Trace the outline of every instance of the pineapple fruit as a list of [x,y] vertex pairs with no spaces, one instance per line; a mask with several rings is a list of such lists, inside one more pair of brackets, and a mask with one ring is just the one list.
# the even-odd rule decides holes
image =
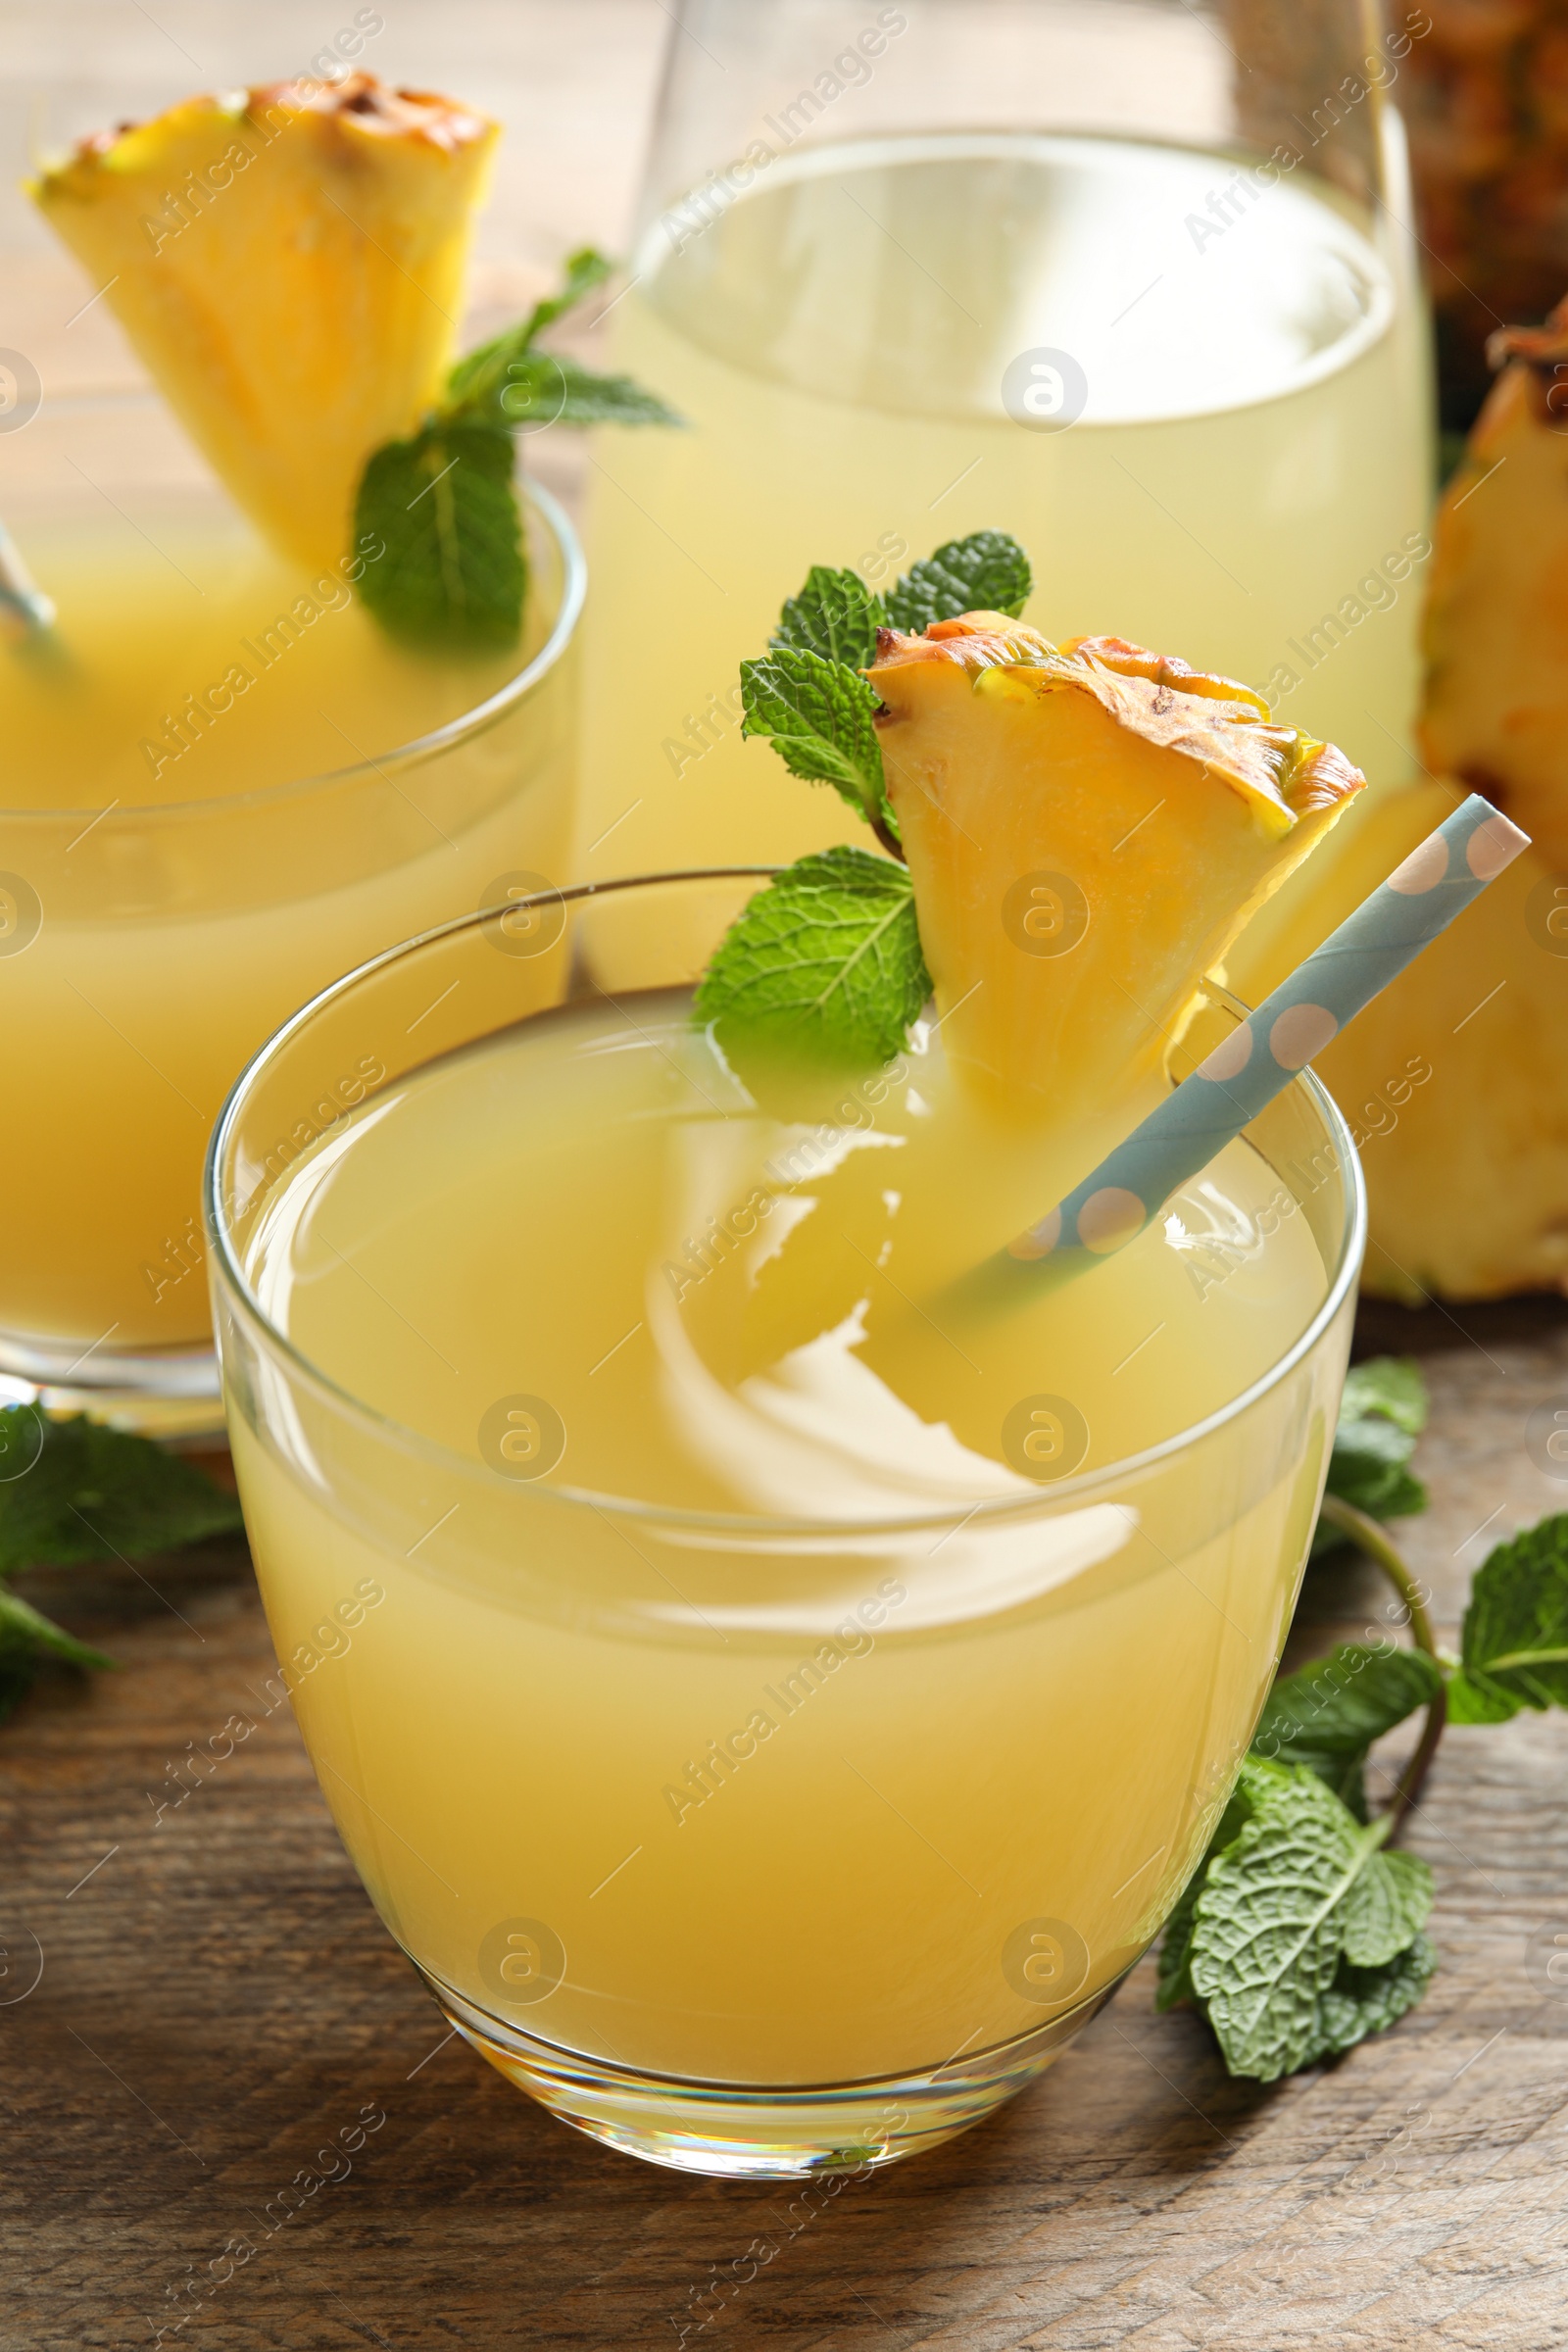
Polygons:
[[370,451],[413,430],[441,388],[452,356],[471,225],[500,131],[493,122],[441,96],[392,89],[363,74],[333,84],[304,80],[183,101],[149,122],[91,136],[30,185],[33,200],[114,311],[162,393],[240,506],[277,548],[314,565],[337,560],[348,547],[356,487]]
[[1371,1217],[1365,1287],[1411,1302],[1430,1293],[1465,1300],[1568,1285],[1568,1092],[1561,1075],[1568,1045],[1568,303],[1547,327],[1494,337],[1502,369],[1439,511],[1425,626],[1429,684],[1418,737],[1432,780],[1376,799],[1334,867],[1331,892],[1308,899],[1276,948],[1280,970],[1300,957],[1471,788],[1485,793],[1532,836],[1535,846],[1483,897],[1462,926],[1444,936],[1322,1054],[1317,1066],[1349,1119],[1364,1158]]
[[[1134,1101],[1159,1080],[1164,1054],[1193,1013],[1200,985],[1252,913],[1307,854],[1364,781],[1336,750],[1272,722],[1267,704],[1247,688],[1113,638],[1077,638],[1057,650],[1031,628],[993,612],[935,622],[918,638],[884,629],[869,679],[885,707],[878,720],[888,789],[911,873],[949,1059],[1001,1114],[1058,1125]],[[1138,972],[1136,999],[1122,978]]]
[[1492,342],[1502,370],[1440,508],[1425,620],[1426,691],[1420,733],[1422,755],[1433,773],[1456,777],[1503,806],[1556,869],[1568,873],[1568,804],[1564,748],[1568,740],[1568,300],[1544,329],[1501,332]]

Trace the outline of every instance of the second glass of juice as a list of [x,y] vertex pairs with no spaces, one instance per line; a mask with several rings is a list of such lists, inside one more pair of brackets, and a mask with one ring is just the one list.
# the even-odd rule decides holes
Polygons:
[[[1316,1517],[1345,1362],[1364,1223],[1358,1172],[1342,1121],[1311,1077],[1300,1077],[1127,1249],[1048,1297],[1021,1268],[1014,1311],[963,1311],[952,1286],[1042,1209],[1039,1152],[967,1101],[925,1026],[898,1060],[843,1086],[732,1067],[691,1018],[691,984],[758,876],[724,872],[585,887],[521,907],[560,947],[558,1002],[542,1011],[495,915],[468,919],[380,959],[309,1005],[249,1067],[214,1138],[207,1205],[233,1457],[280,1670],[342,1837],[381,1916],[467,2040],[564,2120],[652,2161],[723,2176],[851,2169],[919,2151],[986,2115],[1052,2061],[1156,1936],[1216,1823],[1272,1678]],[[315,1128],[336,1072],[367,1055],[381,1073]],[[1216,998],[1192,1026],[1176,1078],[1236,1017]]]
[[[0,1248],[0,1371],[39,1385],[52,1404],[83,1405],[170,1435],[220,1426],[198,1205],[202,1152],[234,1073],[292,1007],[336,975],[427,925],[554,881],[566,871],[575,780],[574,636],[586,579],[570,524],[543,491],[526,503],[533,580],[521,646],[484,661],[439,661],[391,642],[368,615],[355,590],[374,546],[316,572],[264,550],[151,394],[49,399],[24,428],[0,436],[0,510],[60,618],[46,638],[0,642],[0,1019],[9,1121],[7,1240]],[[363,1048],[323,1079],[319,1102],[298,1112],[296,1143],[377,1082],[378,1066]]]

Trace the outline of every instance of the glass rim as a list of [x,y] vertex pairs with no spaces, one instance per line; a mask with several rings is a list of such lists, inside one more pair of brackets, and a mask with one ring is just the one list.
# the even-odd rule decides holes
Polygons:
[[[1032,121],[1005,126],[982,123],[946,125],[934,131],[907,124],[843,137],[806,135],[797,146],[776,155],[756,187],[748,182],[723,209],[726,214],[763,192],[858,165],[928,157],[935,143],[965,156],[1004,155],[1026,146],[1037,150],[1062,143],[1130,146],[1179,156],[1217,159],[1242,165],[1269,161],[1268,152],[1235,136],[1202,141],[1111,125],[1051,125]],[[1241,399],[1223,399],[1199,408],[1159,412],[1176,422],[1222,416],[1295,397],[1357,363],[1389,334],[1397,321],[1399,302],[1396,280],[1379,241],[1386,234],[1385,206],[1362,204],[1308,168],[1301,178],[1324,189],[1331,209],[1368,247],[1381,271],[1360,320],[1302,361],[1278,387]],[[656,288],[661,275],[679,261],[685,246],[670,233],[670,217],[710,183],[700,182],[697,190],[684,190],[656,201],[649,182],[642,191],[631,266],[657,308]],[[1081,416],[1077,427],[1101,433],[1136,429],[1151,419],[1141,411],[1128,415]],[[1006,412],[1000,405],[995,412],[965,414],[966,421],[1004,422]],[[1347,200],[1366,217],[1364,230],[1346,211]],[[742,370],[764,382],[784,382],[749,366]]]
[[0,827],[24,824],[31,828],[93,820],[93,828],[112,833],[148,826],[211,821],[338,788],[376,776],[385,780],[437,758],[496,724],[527,697],[558,664],[574,635],[586,601],[587,560],[574,526],[554,494],[519,469],[515,478],[523,503],[537,512],[563,562],[561,606],[547,638],[528,662],[486,698],[438,727],[378,754],[303,776],[290,776],[238,793],[96,810],[90,808],[0,808]]
[[[267,1351],[374,1439],[493,1493],[501,1483],[520,1498],[707,1537],[860,1542],[1047,1516],[1095,1500],[1109,1487],[1122,1487],[1211,1437],[1259,1402],[1309,1355],[1335,1320],[1357,1278],[1366,1241],[1367,1200],[1359,1155],[1340,1107],[1308,1066],[1290,1082],[1302,1090],[1328,1134],[1348,1209],[1337,1263],[1330,1271],[1324,1296],[1296,1339],[1251,1384],[1207,1415],[1132,1455],[1039,1487],[1027,1495],[1001,1493],[974,1505],[900,1516],[842,1518],[686,1509],[586,1488],[497,1480],[493,1470],[365,1402],[320,1368],[278,1328],[256,1296],[233,1249],[220,1189],[220,1173],[226,1147],[249,1093],[326,1008],[375,976],[440,943],[494,921],[497,908],[481,908],[434,927],[376,956],[320,991],[275,1031],[243,1067],[227,1095],[210,1139],[202,1181],[202,1216],[213,1258],[213,1276]],[[675,869],[564,886],[517,900],[510,911],[579,904],[624,892],[686,883],[771,879],[784,869],[774,864]],[[1205,980],[1229,1009],[1248,1010],[1222,984]]]

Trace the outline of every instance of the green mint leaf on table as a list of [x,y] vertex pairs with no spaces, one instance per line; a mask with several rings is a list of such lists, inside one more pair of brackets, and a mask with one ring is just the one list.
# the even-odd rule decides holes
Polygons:
[[561,290],[537,304],[525,319],[466,355],[450,370],[442,400],[415,434],[373,451],[361,477],[354,515],[357,544],[380,539],[385,552],[361,573],[360,588],[368,607],[389,633],[438,652],[496,650],[516,642],[528,584],[521,514],[514,479],[514,433],[559,423],[680,424],[683,420],[662,401],[623,375],[596,373],[576,361],[538,350],[536,337],[608,278],[612,265],[598,251],[586,247],[569,257]]
[[886,821],[887,808],[881,749],[873,720],[880,706],[874,690],[856,671],[817,653],[787,648],[742,664],[743,735],[768,737],[791,773],[808,781],[831,783],[865,822]]
[[882,604],[856,570],[812,566],[800,595],[785,602],[770,647],[803,651],[858,670],[870,666],[876,657],[877,631],[886,622]]
[[1337,2056],[1364,2039],[1389,2029],[1421,2000],[1438,1966],[1438,1952],[1429,1938],[1422,1933],[1382,1967],[1363,1968],[1342,1959],[1333,1984],[1320,2005],[1321,2057]]
[[[1268,2082],[1351,2045],[1418,1995],[1429,1974],[1423,1953],[1404,1961],[1419,1936],[1433,1898],[1430,1872],[1416,1857],[1381,1853],[1387,1824],[1362,1825],[1318,1778],[1308,1770],[1248,1759],[1238,1787],[1249,1816],[1231,1841],[1213,1855],[1191,1908],[1184,1961],[1185,1977],[1204,2008],[1230,2071]],[[1379,1976],[1396,1971],[1397,1984]]]
[[[80,1418],[53,1420],[30,1405],[0,1408],[0,1459],[8,1472],[0,1488],[0,1578],[28,1567],[141,1556],[241,1530],[239,1502],[190,1463],[146,1441]],[[0,1584],[0,1717],[12,1709],[47,1654],[80,1667],[107,1667],[113,1663]]]
[[435,424],[408,440],[386,445],[372,456],[362,478],[355,518],[356,534],[374,533],[384,544],[384,557],[364,569],[359,591],[372,613],[391,635],[432,647],[504,647],[516,639],[527,581],[520,514],[514,484],[514,448],[509,432],[487,424]]
[[1417,1364],[1409,1359],[1378,1357],[1350,1367],[1346,1376],[1339,1418],[1353,1424],[1374,1415],[1384,1416],[1405,1432],[1413,1441],[1426,1427],[1429,1405],[1425,1384]]
[[712,1027],[727,1054],[759,1044],[800,1058],[847,1068],[881,1064],[899,1052],[931,988],[920,952],[911,883],[904,866],[855,847],[838,847],[800,859],[755,897],[721,943],[696,993],[695,1016]]
[[1460,1645],[1461,1667],[1448,1686],[1450,1718],[1460,1723],[1503,1722],[1523,1708],[1568,1707],[1568,1514],[1551,1516],[1495,1547],[1476,1575],[1463,1621]]
[[239,1502],[187,1460],[144,1440],[80,1417],[55,1421],[27,1405],[0,1412],[0,1423],[16,1423],[32,1466],[0,1484],[0,1576],[26,1567],[143,1555],[241,1529]]
[[1156,2007],[1162,2011],[1196,1998],[1188,1970],[1191,1957],[1197,1903],[1203,1889],[1209,1862],[1232,1843],[1250,1815],[1251,1807],[1240,1785],[1233,1791],[1204,1855],[1169,1915],[1157,1957]]
[[969,611],[999,612],[1017,618],[1032,590],[1032,569],[1025,552],[1007,533],[984,530],[960,541],[948,543],[929,558],[915,564],[887,596],[885,603],[888,623],[906,632],[918,633],[937,620],[956,617]]
[[[1380,1357],[1352,1368],[1347,1377],[1326,1484],[1329,1492],[1380,1520],[1423,1511],[1428,1501],[1426,1490],[1406,1467],[1426,1419],[1426,1393],[1418,1368],[1411,1362]],[[1317,1558],[1348,1542],[1344,1532],[1321,1520],[1313,1537],[1312,1557]]]
[[1405,1851],[1375,1851],[1344,1900],[1341,1940],[1345,1959],[1358,1968],[1383,1968],[1404,1950],[1425,1926],[1433,1901],[1433,1880],[1428,1864]]
[[1265,1759],[1304,1766],[1316,1774],[1360,1821],[1367,1817],[1362,1769],[1370,1745],[1444,1690],[1444,1675],[1435,1661],[1419,1650],[1346,1644],[1298,1672],[1276,1680],[1253,1738],[1252,1752]]

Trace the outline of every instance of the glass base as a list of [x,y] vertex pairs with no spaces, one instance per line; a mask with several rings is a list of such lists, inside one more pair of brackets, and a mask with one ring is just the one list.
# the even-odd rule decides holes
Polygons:
[[0,1331],[0,1403],[36,1403],[53,1414],[84,1413],[114,1427],[178,1446],[223,1434],[224,1418],[217,1357],[210,1344],[169,1349],[112,1350],[98,1344],[87,1348]]
[[425,1969],[418,1970],[451,2023],[490,2064],[563,2122],[630,2155],[680,2171],[727,2179],[789,2177],[867,2171],[921,2153],[972,2127],[1007,2101],[1050,2065],[1110,1996],[1121,1977],[1067,2012],[1023,2036],[931,2070],[836,2084],[777,2088],[742,2086],[643,2074],[550,2044],[475,2006]]

